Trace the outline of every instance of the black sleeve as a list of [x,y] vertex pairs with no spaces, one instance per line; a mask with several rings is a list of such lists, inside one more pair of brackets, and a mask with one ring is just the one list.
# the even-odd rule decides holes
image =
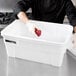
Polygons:
[[67,0],[66,5],[66,13],[68,17],[69,21],[71,25],[76,26],[76,9],[73,4],[71,0]]
[[24,12],[27,11],[30,7],[31,3],[30,0],[22,0],[18,2],[17,2],[13,10],[14,10],[14,15],[15,13],[16,19],[17,17],[18,19],[17,14],[22,11]]

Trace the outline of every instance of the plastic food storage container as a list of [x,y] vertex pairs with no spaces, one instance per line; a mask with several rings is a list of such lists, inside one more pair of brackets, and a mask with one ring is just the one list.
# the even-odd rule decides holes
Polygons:
[[52,23],[39,21],[30,20],[31,23],[33,23],[39,27],[42,31],[42,33],[40,37],[37,37],[30,33],[27,28],[26,25],[27,24],[25,24],[19,20],[15,20],[14,22],[9,25],[3,30],[1,32],[1,36],[2,34],[5,45],[8,57],[15,57],[24,59],[37,62],[48,64],[50,64],[54,66],[60,67],[62,63],[64,55],[68,46],[68,44],[70,40],[72,34],[72,30],[73,30],[72,26],[63,24]]

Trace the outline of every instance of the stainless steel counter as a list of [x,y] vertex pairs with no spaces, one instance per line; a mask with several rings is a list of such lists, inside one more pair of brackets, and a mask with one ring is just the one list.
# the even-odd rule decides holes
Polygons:
[[65,54],[63,62],[62,67],[58,68],[51,65],[48,65],[39,63],[33,62],[26,60],[24,60],[16,58],[8,58],[6,52],[4,44],[2,40],[2,37],[0,40],[0,76],[76,76],[76,59],[71,53],[67,51],[67,53]]

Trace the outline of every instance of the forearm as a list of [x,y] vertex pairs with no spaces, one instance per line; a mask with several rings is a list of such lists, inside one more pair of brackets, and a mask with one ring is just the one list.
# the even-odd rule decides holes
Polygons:
[[19,12],[17,16],[18,16],[18,17],[22,22],[26,23],[26,25],[31,33],[32,33],[37,36],[40,36],[41,35],[41,31],[38,27],[31,23],[30,23],[28,18],[26,14],[24,13],[26,12]]
[[26,13],[21,11],[21,13],[20,11],[17,15],[20,20],[25,23],[27,23],[29,20],[26,14]]

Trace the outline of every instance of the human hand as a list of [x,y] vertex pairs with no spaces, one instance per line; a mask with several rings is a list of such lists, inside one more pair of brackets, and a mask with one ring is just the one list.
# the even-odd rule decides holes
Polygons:
[[73,29],[74,33],[76,33],[76,25]]
[[34,24],[30,22],[27,22],[26,25],[28,28],[29,32],[30,32],[36,36],[39,36],[37,37],[41,36],[41,30],[38,28],[39,27]]

